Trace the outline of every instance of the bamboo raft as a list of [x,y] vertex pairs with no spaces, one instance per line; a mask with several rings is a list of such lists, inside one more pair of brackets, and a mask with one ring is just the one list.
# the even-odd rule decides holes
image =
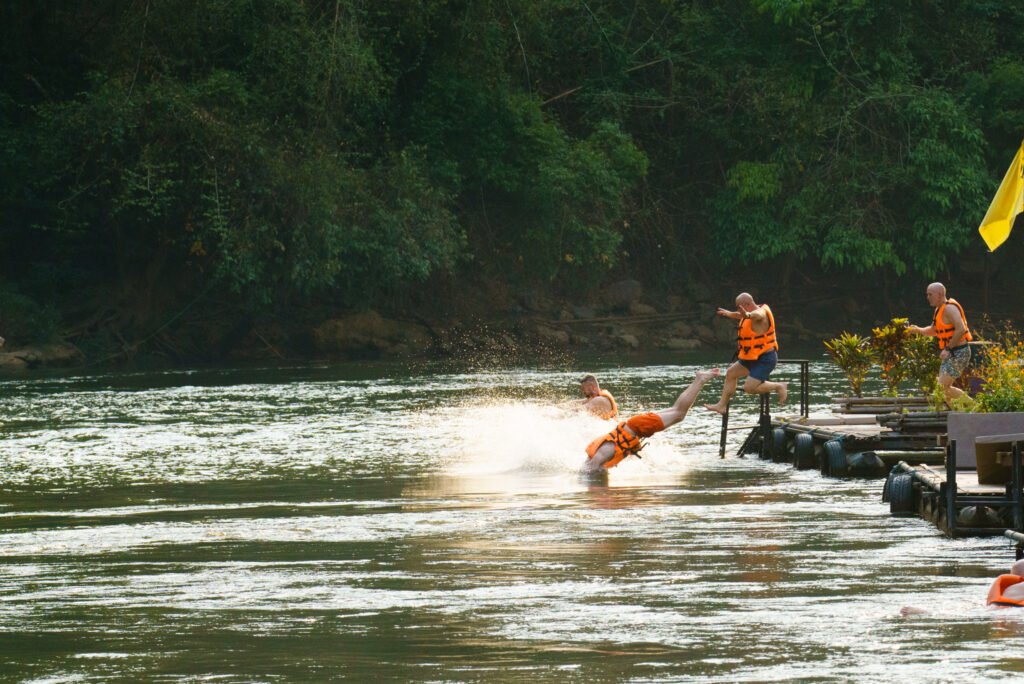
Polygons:
[[[894,515],[916,515],[930,521],[950,537],[1005,535],[1018,542],[1018,553],[1024,556],[1024,468],[1020,452],[1024,449],[1024,433],[974,435],[948,432],[949,411],[928,411],[924,398],[874,398],[833,400],[831,416],[809,417],[804,409],[799,417],[787,419],[769,417],[767,397],[762,395],[761,416],[736,455],[757,454],[761,458],[788,463],[799,469],[813,468],[830,477],[886,477],[882,497]],[[986,443],[1012,457],[999,484],[988,484],[992,476],[979,477],[974,448],[983,449]],[[970,457],[957,466],[957,438],[970,441]],[[724,456],[724,427],[727,421],[723,420],[722,456]]]
[[1004,535],[1018,542],[1018,554],[1022,553],[1024,537],[1019,531],[1024,527],[1024,472],[1022,468],[1021,450],[1024,443],[1024,433],[976,437],[975,444],[1004,444],[1011,448],[1011,462],[1008,481],[1000,484],[982,483],[978,470],[957,470],[956,443],[952,441],[947,447],[944,467],[938,468],[923,464],[913,465],[901,461],[890,473],[883,489],[883,501],[888,501],[893,515],[917,515],[932,522],[949,536],[989,536]]
[[800,417],[791,419],[772,419],[767,415],[767,403],[762,395],[762,411],[758,426],[754,428],[739,450],[738,455],[757,453],[760,457],[779,462],[788,462],[801,469],[817,468],[825,475],[843,476],[882,477],[899,463],[941,465],[944,461],[944,447],[946,412],[927,411],[928,406],[925,397],[896,398],[874,397],[833,400],[833,416],[811,417],[804,412]]

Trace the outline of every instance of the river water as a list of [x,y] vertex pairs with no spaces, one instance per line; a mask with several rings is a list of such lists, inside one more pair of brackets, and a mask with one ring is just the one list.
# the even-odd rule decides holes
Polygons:
[[[628,414],[667,407],[693,375],[697,365],[605,365],[484,369],[364,365],[18,378],[0,382],[0,678],[4,681],[321,681],[538,682],[1009,681],[1024,673],[1024,616],[984,607],[987,586],[1014,561],[1012,545],[1003,538],[948,540],[922,520],[891,517],[880,499],[881,480],[834,480],[784,465],[733,456],[746,432],[731,433],[729,458],[718,459],[718,417],[696,407],[683,423],[655,436],[642,454],[612,470],[606,484],[579,479],[583,445],[610,426],[558,404],[574,398],[581,370],[595,372]],[[842,381],[827,363],[812,363],[812,413],[827,413],[829,396],[842,391]],[[753,424],[757,402],[739,395],[733,405],[732,425]],[[711,402],[722,385],[714,380],[700,398]],[[921,607],[923,614],[902,617],[901,606]]]

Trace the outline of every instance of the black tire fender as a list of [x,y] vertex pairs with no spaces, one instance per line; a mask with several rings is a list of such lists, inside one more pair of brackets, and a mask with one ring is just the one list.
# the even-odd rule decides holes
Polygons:
[[795,436],[794,443],[794,466],[798,469],[809,469],[815,467],[814,439],[810,434],[804,433],[800,433]]

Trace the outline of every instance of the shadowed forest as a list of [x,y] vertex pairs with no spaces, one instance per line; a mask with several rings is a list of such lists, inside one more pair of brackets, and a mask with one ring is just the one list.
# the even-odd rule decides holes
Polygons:
[[215,359],[248,347],[301,355],[314,347],[309,331],[327,320],[372,311],[439,330],[445,322],[556,314],[568,303],[590,307],[606,286],[628,279],[641,283],[649,316],[696,306],[729,305],[740,289],[805,316],[828,335],[902,312],[926,324],[925,284],[942,279],[970,313],[1010,318],[1020,313],[1004,293],[1020,288],[1021,235],[990,255],[975,231],[1024,134],[1024,5],[1006,0],[500,0],[496,2],[356,0],[7,0],[1,8],[0,143],[0,260],[0,333],[16,346],[66,338],[90,356],[156,354],[174,360]]

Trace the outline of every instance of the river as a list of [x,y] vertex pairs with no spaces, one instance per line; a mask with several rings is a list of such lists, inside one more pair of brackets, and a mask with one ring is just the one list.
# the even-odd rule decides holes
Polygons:
[[[594,365],[487,369],[366,363],[307,367],[19,377],[0,381],[0,678],[4,681],[310,681],[539,682],[1011,681],[1024,673],[1024,616],[983,606],[989,583],[1013,562],[1013,546],[1003,538],[949,540],[921,519],[892,517],[880,499],[882,480],[832,480],[817,473],[733,455],[745,432],[731,434],[729,458],[718,459],[719,418],[701,408],[651,440],[641,459],[628,459],[599,484],[578,478],[583,446],[610,425],[559,405],[574,398],[581,371],[595,372],[627,415],[668,406],[693,375],[697,365]],[[844,383],[828,363],[811,365],[811,413],[824,413]],[[732,425],[754,424],[757,402],[740,395],[733,403]],[[700,399],[713,402],[722,384],[714,380]],[[901,616],[901,606],[921,607],[923,614]],[[796,379],[796,368],[780,369],[780,378]]]

